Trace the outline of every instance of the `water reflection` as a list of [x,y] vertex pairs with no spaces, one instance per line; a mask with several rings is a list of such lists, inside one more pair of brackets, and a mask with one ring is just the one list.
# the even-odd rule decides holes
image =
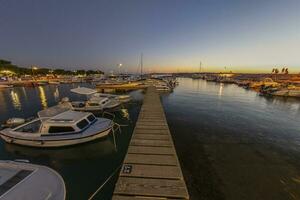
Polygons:
[[18,93],[16,93],[16,92],[12,90],[10,93],[11,98],[13,105],[15,109],[21,110],[21,106],[20,99]]
[[219,92],[218,93],[219,99],[221,97],[223,93],[223,89],[224,85],[223,83],[220,83]]
[[25,87],[21,87],[23,95],[24,95],[26,101],[28,98],[27,97],[27,93],[25,89]]
[[56,102],[59,101],[59,91],[57,86],[53,94],[54,98]]
[[39,95],[43,109],[47,108],[48,107],[47,102],[47,100],[44,89],[42,86],[40,86],[38,87],[39,91]]
[[126,119],[129,120],[130,118],[129,114],[128,109],[121,109],[120,112],[121,116]]
[[12,144],[5,143],[4,146],[5,150],[10,153],[17,157],[22,158],[26,158],[30,160],[36,159],[40,159],[46,161],[51,161],[55,163],[58,161],[62,162],[67,161],[78,161],[84,159],[94,159],[99,158],[110,155],[116,152],[115,146],[110,135],[109,137],[90,142],[83,144],[67,147],[55,148],[51,149],[51,148],[40,149],[29,147]]

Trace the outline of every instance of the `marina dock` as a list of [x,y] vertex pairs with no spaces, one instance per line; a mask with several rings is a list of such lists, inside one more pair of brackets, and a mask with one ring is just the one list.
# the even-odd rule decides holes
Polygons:
[[146,85],[138,84],[135,85],[135,84],[130,85],[132,84],[111,84],[111,85],[109,84],[105,85],[107,84],[103,84],[101,85],[97,85],[96,87],[99,91],[104,92],[106,90],[124,91],[129,91],[134,90],[145,89],[149,86]]
[[159,94],[154,87],[149,87],[146,92],[141,110],[132,136],[131,141],[120,172],[118,180],[115,187],[112,200],[138,199],[189,199],[189,195],[187,189],[175,149],[169,129],[164,112],[160,99]]

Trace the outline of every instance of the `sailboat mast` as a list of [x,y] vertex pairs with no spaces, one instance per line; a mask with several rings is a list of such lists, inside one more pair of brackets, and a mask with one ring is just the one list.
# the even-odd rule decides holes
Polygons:
[[143,53],[141,53],[141,77],[143,74]]
[[202,62],[200,60],[199,73],[201,73]]

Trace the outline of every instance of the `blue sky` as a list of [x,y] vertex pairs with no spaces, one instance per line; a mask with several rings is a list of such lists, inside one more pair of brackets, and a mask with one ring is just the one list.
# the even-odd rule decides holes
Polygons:
[[202,60],[204,71],[222,71],[226,65],[229,70],[240,72],[269,72],[275,66],[288,66],[291,72],[300,73],[300,59],[299,55],[300,43],[300,1],[296,0],[177,0],[79,0],[52,0],[48,1],[34,0],[19,1],[15,0],[0,0],[0,58],[12,60],[13,62],[22,66],[28,66],[32,64],[49,67],[63,67],[68,69],[83,68],[102,69],[106,71],[117,70],[117,63],[123,63],[123,71],[137,72],[140,52],[144,53],[144,63],[146,71],[197,71]]

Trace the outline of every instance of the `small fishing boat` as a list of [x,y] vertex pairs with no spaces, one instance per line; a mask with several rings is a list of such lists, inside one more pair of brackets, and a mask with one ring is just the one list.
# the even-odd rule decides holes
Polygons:
[[204,75],[203,75],[199,73],[200,74],[197,73],[192,75],[192,79],[204,79]]
[[252,82],[249,84],[249,88],[256,89],[260,88],[262,86],[267,86],[276,87],[280,86],[280,84],[274,81],[270,78],[266,78],[261,81],[256,81]]
[[49,81],[48,83],[51,85],[59,85],[61,83],[57,81]]
[[6,127],[14,127],[25,123],[26,122],[24,118],[11,118],[7,120],[3,126]]
[[243,87],[248,87],[251,82],[252,81],[246,80],[238,80],[235,82],[238,86]]
[[171,91],[171,88],[169,86],[162,84],[157,84],[159,85],[155,85],[156,90],[159,91]]
[[90,141],[107,136],[111,131],[114,125],[112,120],[104,118],[96,118],[92,113],[71,111],[69,108],[63,105],[60,105],[38,112],[38,118],[14,128],[7,128],[0,131],[0,137],[7,142],[21,145],[37,147],[58,147],[78,144]]
[[96,93],[91,96],[95,97],[99,97],[106,98],[114,99],[122,103],[126,103],[130,101],[131,101],[131,96],[129,95],[116,95],[104,93]]
[[205,80],[208,81],[213,81],[211,82],[217,81],[217,77],[213,76],[206,76]]
[[0,89],[2,89],[13,88],[13,86],[12,85],[8,85],[0,84]]
[[112,99],[105,97],[91,97],[89,100],[85,101],[69,101],[69,99],[67,98],[63,98],[61,103],[64,104],[68,103],[69,102],[72,108],[72,110],[79,111],[90,112],[97,111],[101,111],[115,108],[119,106],[120,106],[121,103],[118,100]]
[[41,82],[36,82],[36,85],[39,86],[43,86],[48,84],[48,82],[44,81],[39,81]]
[[57,172],[50,168],[45,166],[37,165],[29,163],[17,161],[12,161],[0,160],[0,176],[1,174],[0,186],[1,190],[0,195],[0,200],[25,199],[31,200],[38,199],[65,200],[66,195],[66,191],[65,184],[63,179]]
[[235,80],[233,78],[229,77],[220,77],[222,78],[218,79],[218,82],[222,83],[226,83],[230,84],[235,83]]
[[265,95],[275,96],[290,97],[300,97],[300,87],[298,87],[293,85],[289,85],[285,87],[277,87],[267,86],[261,87],[260,92],[260,94]]
[[141,85],[142,84],[138,82],[122,81],[112,81],[114,82],[110,81],[112,82],[97,83],[96,86],[96,87],[101,88],[122,88],[126,89],[127,88],[136,87]]

